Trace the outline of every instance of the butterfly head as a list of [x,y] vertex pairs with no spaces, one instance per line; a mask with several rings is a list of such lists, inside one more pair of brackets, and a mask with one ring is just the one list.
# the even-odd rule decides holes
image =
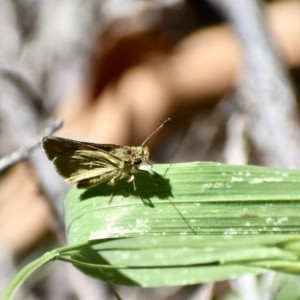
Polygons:
[[125,147],[123,152],[125,164],[128,164],[138,166],[143,163],[147,163],[149,159],[149,151],[148,147],[144,146],[139,146],[137,147],[134,146],[130,147]]

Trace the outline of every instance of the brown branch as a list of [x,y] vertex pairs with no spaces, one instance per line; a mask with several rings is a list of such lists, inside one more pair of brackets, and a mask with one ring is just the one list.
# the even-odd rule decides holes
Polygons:
[[[38,140],[32,143],[32,144],[21,149],[19,149],[5,156],[0,159],[0,172],[4,171],[8,168],[28,158],[34,150],[36,150],[40,145],[40,139],[42,138],[38,138]],[[51,135],[62,126],[63,123],[61,119],[56,119],[50,123],[45,129],[42,135],[42,137]]]

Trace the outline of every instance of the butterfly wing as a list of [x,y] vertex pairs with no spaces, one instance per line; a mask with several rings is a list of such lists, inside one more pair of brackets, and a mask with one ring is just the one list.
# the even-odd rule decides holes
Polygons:
[[122,159],[117,156],[110,153],[109,151],[117,150],[121,146],[106,144],[101,144],[89,143],[54,137],[51,137],[43,139],[43,147],[48,157],[53,163],[59,174],[65,178],[69,183],[78,183],[78,187],[86,187],[105,182],[107,182],[121,174],[124,167]]
[[64,138],[56,137],[47,137],[43,138],[42,142],[42,146],[46,154],[51,161],[56,157],[60,156],[61,154],[66,153],[73,152],[77,150],[89,150],[93,151],[98,150],[102,150],[108,152],[117,153],[121,151],[122,147],[118,145],[112,144],[104,144],[85,142],[78,141]]

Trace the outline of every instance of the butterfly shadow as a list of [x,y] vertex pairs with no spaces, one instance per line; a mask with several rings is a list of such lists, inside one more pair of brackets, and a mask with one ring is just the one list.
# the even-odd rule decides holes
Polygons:
[[106,183],[99,184],[83,191],[83,192],[80,196],[80,200],[83,201],[95,197],[110,197],[110,203],[114,197],[119,196],[126,198],[131,196],[138,197],[142,200],[145,206],[154,207],[154,205],[151,199],[156,198],[163,200],[174,196],[172,194],[172,189],[170,184],[170,180],[157,173],[152,174],[148,172],[139,171],[135,175],[135,182],[136,190],[135,190],[132,182],[128,182],[126,179],[118,180],[115,185],[110,185]]

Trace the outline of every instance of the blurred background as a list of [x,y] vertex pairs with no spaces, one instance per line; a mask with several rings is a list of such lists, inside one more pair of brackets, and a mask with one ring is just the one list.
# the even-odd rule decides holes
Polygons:
[[[0,294],[9,280],[22,266],[50,249],[65,244],[63,226],[63,199],[69,187],[56,173],[40,148],[35,147],[55,117],[61,118],[65,124],[55,135],[78,140],[125,145],[139,145],[166,117],[171,117],[171,122],[148,142],[153,162],[175,162],[208,160],[239,164],[247,163],[290,168],[300,168],[300,136],[298,111],[300,51],[300,1],[209,0],[205,1],[187,0],[84,0],[0,0],[0,157],[0,287]],[[248,276],[229,281],[182,288],[178,287],[151,289],[119,287],[120,295],[125,299],[272,299],[291,281],[285,277],[275,280],[272,272],[259,278]],[[67,264],[56,262],[31,277],[18,299],[114,299],[109,288],[105,284],[85,276]],[[17,153],[17,163],[10,162],[13,153]]]

